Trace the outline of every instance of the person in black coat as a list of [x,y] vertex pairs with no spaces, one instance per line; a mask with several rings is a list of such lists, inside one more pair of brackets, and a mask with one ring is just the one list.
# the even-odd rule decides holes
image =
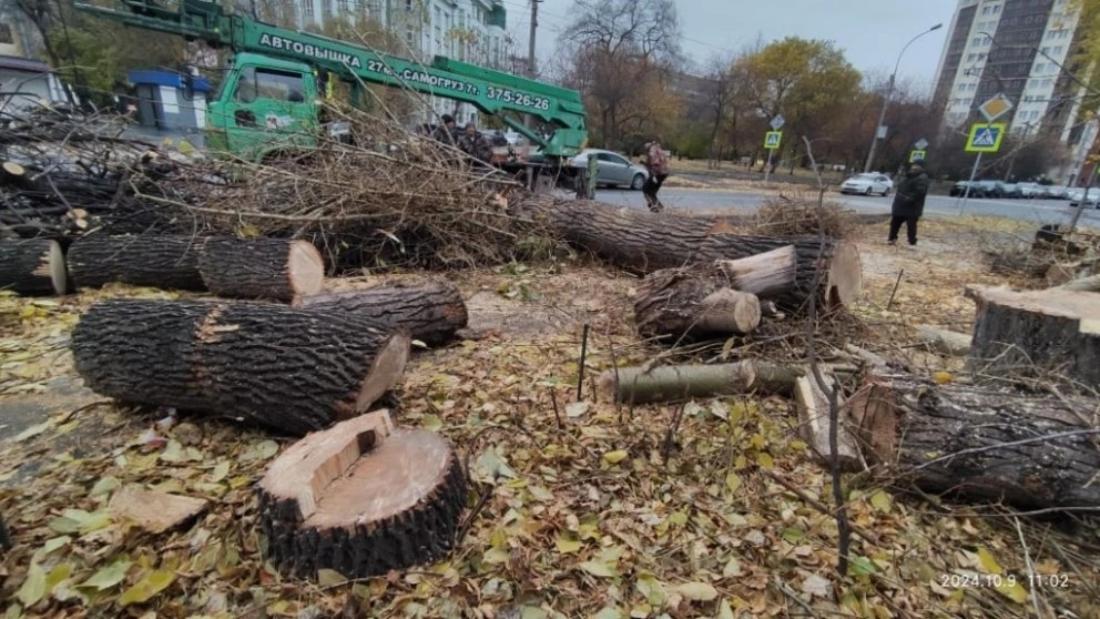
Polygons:
[[908,171],[897,187],[893,203],[888,242],[892,245],[896,244],[900,228],[903,223],[907,226],[908,243],[912,246],[917,245],[917,227],[918,221],[923,214],[924,205],[930,182],[929,178],[925,170],[923,161],[916,161],[911,163]]

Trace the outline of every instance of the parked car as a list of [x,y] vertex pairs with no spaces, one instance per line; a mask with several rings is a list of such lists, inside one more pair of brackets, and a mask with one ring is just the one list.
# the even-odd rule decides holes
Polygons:
[[1041,186],[1042,190],[1042,197],[1046,199],[1068,199],[1069,188],[1067,186],[1059,185],[1048,185],[1046,186]]
[[1009,183],[1001,183],[1000,187],[1001,191],[1001,197],[1013,199],[1023,197],[1023,193],[1018,183]]
[[966,189],[969,184],[969,181],[957,181],[951,188],[949,194],[953,197],[958,196],[962,196],[966,194]]
[[625,156],[616,152],[598,149],[586,149],[571,160],[571,167],[578,169],[586,169],[588,165],[588,158],[594,156],[597,160],[597,183],[609,186],[627,186],[634,190],[641,190],[648,177],[648,171],[642,166],[632,162]]
[[840,189],[841,193],[871,195],[876,193],[886,197],[893,190],[893,182],[888,176],[878,173],[864,173],[851,177],[842,184]]
[[1074,207],[1079,206],[1084,198],[1087,206],[1091,205],[1100,208],[1100,188],[1089,188],[1087,198],[1085,198],[1085,190],[1082,188],[1071,189],[1069,193],[1070,205]]
[[984,198],[998,198],[1002,197],[1004,193],[1003,184],[1001,181],[987,180],[976,181],[971,189],[971,197]]
[[1030,182],[1018,183],[1020,193],[1022,198],[1029,199],[1040,198],[1044,197],[1044,187],[1038,183]]

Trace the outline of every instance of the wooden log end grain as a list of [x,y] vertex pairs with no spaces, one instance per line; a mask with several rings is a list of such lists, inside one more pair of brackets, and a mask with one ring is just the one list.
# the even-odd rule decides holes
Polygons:
[[10,289],[24,295],[64,295],[67,290],[67,273],[64,256],[60,245],[56,240],[42,239],[29,239],[25,240],[0,242],[0,289]]
[[420,429],[395,429],[384,410],[345,421],[327,430],[312,434],[291,446],[273,462],[258,486],[261,527],[268,541],[268,556],[281,571],[303,577],[312,576],[320,569],[332,569],[349,578],[368,577],[438,559],[451,549],[466,495],[466,481],[457,456],[450,444],[438,434]]
[[863,285],[861,260],[858,246],[853,243],[839,240],[834,247],[827,274],[825,291],[827,305],[834,307],[850,307],[858,300],[862,293]]
[[218,296],[246,299],[265,299],[289,302],[296,302],[299,298],[321,292],[324,280],[324,261],[319,251],[309,241],[270,238],[242,239],[231,237],[211,237],[205,243],[199,265],[201,276],[209,290]]

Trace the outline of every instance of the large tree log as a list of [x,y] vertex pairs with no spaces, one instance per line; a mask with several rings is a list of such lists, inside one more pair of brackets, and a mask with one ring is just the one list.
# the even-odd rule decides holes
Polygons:
[[1100,294],[1057,288],[1037,291],[1017,292],[1003,288],[967,287],[967,294],[978,304],[971,355],[971,366],[982,373],[1006,372],[1023,376],[1062,376],[1087,386],[1100,385]]
[[114,282],[171,289],[202,291],[206,289],[198,268],[199,257],[205,241],[205,237],[152,235],[118,236],[94,234],[77,239],[70,247],[68,253],[68,266],[77,287],[98,287]]
[[300,434],[329,426],[335,421],[362,413],[400,378],[409,352],[408,335],[379,330],[369,321],[337,311],[295,309],[279,305],[217,302],[114,300],[94,305],[73,331],[72,344],[76,368],[92,390],[124,402],[176,408],[245,420],[291,434]]
[[1098,430],[1083,420],[1081,415],[1096,408],[1094,401],[989,390],[967,385],[938,385],[909,376],[880,376],[870,379],[863,389],[848,401],[868,448],[865,453],[926,491],[948,493],[983,501],[1001,501],[1025,508],[1040,507],[1100,506],[1100,485],[1093,480],[1100,467],[1100,450],[1095,439]]
[[58,241],[43,239],[31,239],[19,241],[0,241],[0,289],[10,289],[25,295],[64,295],[68,286],[64,257]]
[[316,294],[321,290],[324,280],[324,262],[318,250],[309,241],[282,239],[240,239],[232,237],[211,237],[205,244],[199,264],[199,270],[207,287],[216,295],[235,298],[293,301],[302,296]]
[[668,366],[649,368],[644,366],[619,368],[605,371],[598,379],[599,388],[604,397],[617,402],[641,404],[655,402],[673,401],[757,392],[766,394],[791,395],[797,379],[804,374],[801,368],[763,362],[747,360],[729,364]]
[[[801,308],[811,293],[819,294],[822,301],[832,305],[851,305],[862,291],[862,275],[858,250],[853,244],[827,238],[824,242],[815,237],[782,238],[737,234],[734,227],[721,218],[693,217],[672,213],[653,213],[588,201],[552,201],[535,198],[517,206],[516,210],[546,224],[569,243],[598,255],[620,267],[642,273],[719,260],[737,260],[793,246],[796,259],[794,286],[776,299],[783,307]],[[819,262],[824,273],[816,290],[813,285]],[[770,257],[776,261],[781,255]]]
[[755,294],[735,290],[729,286],[729,278],[716,266],[700,265],[695,267],[662,270],[648,275],[636,293],[634,306],[636,328],[643,337],[662,337],[675,341],[685,336],[704,338],[709,336],[744,335],[756,329],[761,319],[761,305]]
[[457,456],[444,438],[425,430],[393,429],[385,410],[345,421],[326,431],[312,434],[291,446],[273,462],[258,486],[260,523],[267,540],[267,555],[280,570],[300,577],[315,576],[318,569],[332,569],[349,578],[375,576],[439,558],[451,549],[466,495],[466,481]]
[[345,311],[370,320],[382,328],[395,328],[408,330],[412,337],[428,344],[440,344],[452,338],[456,331],[466,327],[468,319],[467,309],[459,289],[449,282],[437,279],[420,282],[394,282],[351,291],[316,295],[301,299],[302,307]]

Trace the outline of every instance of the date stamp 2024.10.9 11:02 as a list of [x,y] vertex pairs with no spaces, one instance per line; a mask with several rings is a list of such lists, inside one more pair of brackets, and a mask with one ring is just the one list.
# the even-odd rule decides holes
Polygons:
[[1067,574],[1032,574],[1017,576],[1013,574],[987,574],[965,571],[960,572],[940,574],[936,579],[936,584],[947,589],[992,588],[1012,587],[1018,584],[1025,586],[1030,590],[1037,589],[1065,589],[1072,586],[1071,576]]

